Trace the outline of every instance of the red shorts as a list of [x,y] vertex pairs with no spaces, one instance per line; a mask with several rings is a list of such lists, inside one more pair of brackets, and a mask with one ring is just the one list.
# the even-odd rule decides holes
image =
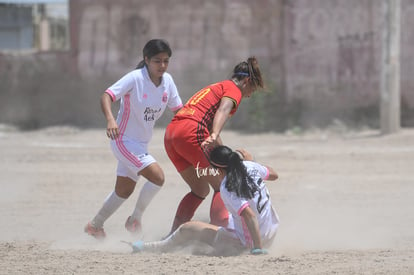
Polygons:
[[167,127],[165,132],[164,143],[166,151],[170,159],[179,173],[190,166],[202,168],[206,168],[210,165],[205,153],[201,147],[201,143],[210,135],[206,128],[201,126],[195,121],[188,119],[184,119],[182,120],[172,121]]

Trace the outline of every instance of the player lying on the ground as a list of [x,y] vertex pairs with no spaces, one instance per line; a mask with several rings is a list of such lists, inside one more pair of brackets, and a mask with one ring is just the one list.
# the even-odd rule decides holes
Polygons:
[[168,252],[176,250],[197,241],[208,244],[215,250],[214,254],[238,254],[249,249],[252,254],[266,254],[266,250],[273,242],[279,223],[279,218],[272,206],[268,190],[263,180],[276,180],[278,176],[272,168],[253,162],[250,154],[243,150],[235,152],[226,146],[219,146],[212,150],[210,157],[211,164],[220,172],[221,182],[220,190],[223,201],[230,214],[229,226],[225,228],[198,221],[191,221],[182,225],[163,241],[145,242],[139,241],[131,244],[134,252],[144,251],[155,252]]

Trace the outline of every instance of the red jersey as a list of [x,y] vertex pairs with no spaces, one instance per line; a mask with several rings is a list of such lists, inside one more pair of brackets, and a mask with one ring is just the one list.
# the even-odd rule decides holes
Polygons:
[[234,106],[230,114],[234,114],[236,111],[242,99],[242,95],[240,90],[232,80],[225,80],[206,87],[194,94],[174,117],[172,121],[186,119],[194,120],[211,131],[211,129],[215,114],[220,104],[221,99],[224,97],[230,98],[234,102]]

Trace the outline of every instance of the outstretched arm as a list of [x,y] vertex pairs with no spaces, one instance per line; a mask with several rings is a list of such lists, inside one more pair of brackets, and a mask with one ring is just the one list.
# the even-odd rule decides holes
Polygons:
[[[252,161],[254,161],[254,159],[251,153],[250,153],[244,149],[238,149],[235,151],[237,151],[243,160]],[[276,180],[278,177],[277,173],[275,171],[272,167],[265,165],[264,165],[268,170],[269,171],[269,175],[267,179],[268,180],[273,181],[271,180]]]

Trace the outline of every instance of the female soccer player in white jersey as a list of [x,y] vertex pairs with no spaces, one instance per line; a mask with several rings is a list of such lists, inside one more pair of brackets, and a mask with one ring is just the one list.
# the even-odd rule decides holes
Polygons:
[[[161,39],[154,39],[147,42],[143,50],[144,60],[139,63],[136,69],[126,74],[106,90],[101,97],[101,104],[102,110],[107,120],[107,127],[106,134],[111,140],[111,146],[114,156],[118,159],[117,174],[115,188],[105,200],[102,207],[91,221],[85,227],[84,232],[97,238],[102,238],[106,236],[103,227],[104,223],[134,191],[138,179],[141,175],[147,180],[141,190],[133,213],[127,218],[125,226],[128,231],[138,233],[141,229],[141,221],[143,212],[164,183],[164,175],[163,171],[157,162],[148,152],[148,144],[151,139],[155,122],[163,113],[167,106],[172,111],[176,113],[183,105],[172,76],[166,72],[172,52],[167,42]],[[121,100],[119,112],[116,121],[111,110],[111,103],[120,99]]]
[[236,152],[225,146],[218,146],[211,151],[210,162],[220,172],[222,179],[220,189],[222,199],[229,212],[229,226],[225,228],[197,221],[191,221],[183,224],[177,230],[164,240],[157,242],[145,242],[139,241],[132,244],[134,252],[143,251],[155,251],[166,252],[175,250],[194,241],[200,241],[213,247],[216,255],[238,254],[249,249],[252,254],[267,254],[266,250],[273,242],[279,223],[279,218],[272,206],[268,190],[263,180],[275,180],[279,177],[272,168],[253,162],[250,154],[243,150]]

